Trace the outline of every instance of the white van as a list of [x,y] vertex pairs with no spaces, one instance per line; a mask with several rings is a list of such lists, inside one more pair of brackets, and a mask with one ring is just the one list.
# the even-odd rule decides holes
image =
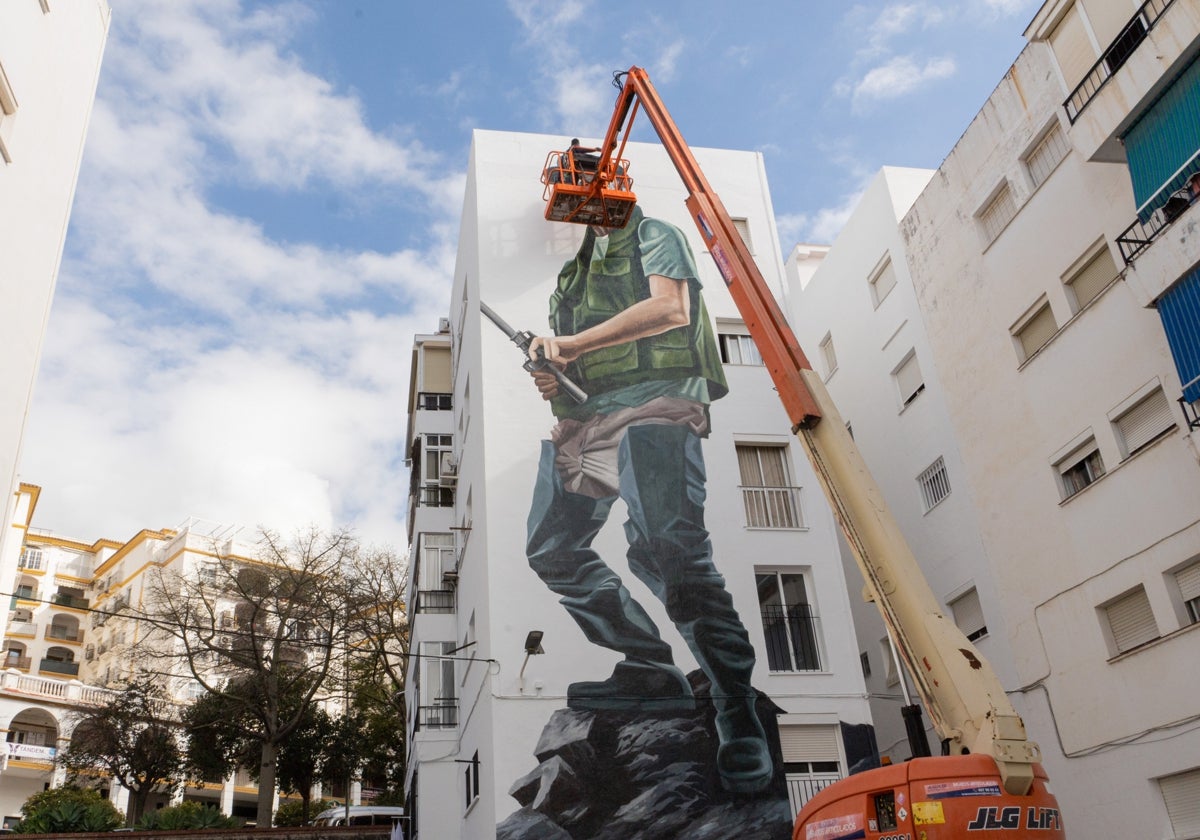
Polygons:
[[328,809],[318,814],[313,821],[314,826],[334,826],[393,825],[404,820],[404,808],[397,806],[353,805],[348,808],[343,805]]

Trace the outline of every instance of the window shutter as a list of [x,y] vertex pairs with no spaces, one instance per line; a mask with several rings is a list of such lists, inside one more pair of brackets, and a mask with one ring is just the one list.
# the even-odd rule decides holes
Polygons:
[[989,243],[997,238],[1008,223],[1016,214],[1016,205],[1010,187],[1006,184],[979,215],[980,220],[984,228]]
[[954,620],[957,626],[969,637],[973,634],[985,629],[986,624],[976,588],[971,590],[951,603],[950,605]]
[[838,728],[831,726],[799,725],[780,725],[779,732],[782,755],[785,763],[800,762],[840,761],[838,746]]
[[1189,601],[1200,596],[1200,562],[1197,562],[1175,573],[1176,581],[1184,601]]
[[1077,9],[1072,8],[1050,35],[1049,39],[1068,89],[1073,90],[1080,83],[1097,59],[1096,53],[1090,42]]
[[1077,305],[1080,309],[1097,296],[1117,276],[1118,271],[1109,250],[1106,246],[1069,280],[1068,284],[1073,290]]
[[1029,154],[1026,160],[1026,164],[1036,187],[1042,185],[1057,165],[1069,153],[1069,146],[1060,127],[1056,123]]
[[1175,837],[1190,837],[1200,835],[1200,768],[1183,773],[1159,779],[1159,785]]
[[1127,2],[1118,3],[1111,0],[1081,0],[1094,33],[1103,50],[1111,44],[1135,15],[1135,5]]
[[1163,431],[1173,425],[1173,421],[1170,406],[1162,390],[1158,389],[1141,401],[1115,421],[1127,455],[1133,454],[1152,440]]
[[923,387],[923,377],[914,352],[898,369],[895,374],[902,402],[906,405]]
[[896,285],[896,279],[893,265],[890,258],[881,270],[870,281],[873,291],[874,301],[876,305],[882,302]]
[[1047,303],[1018,331],[1018,338],[1026,360],[1047,343],[1057,330],[1057,326],[1050,307]]
[[1158,638],[1159,634],[1148,598],[1143,588],[1139,588],[1106,607],[1106,611],[1118,654],[1127,651]]

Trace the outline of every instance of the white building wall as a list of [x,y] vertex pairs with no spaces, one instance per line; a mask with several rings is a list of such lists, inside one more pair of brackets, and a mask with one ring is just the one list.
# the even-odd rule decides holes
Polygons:
[[[6,337],[0,360],[0,487],[6,509],[16,488],[20,447],[54,289],[87,126],[91,112],[110,15],[107,0],[47,4],[29,0],[0,3],[0,230],[4,230],[4,255],[0,278],[0,334]],[[20,537],[7,528],[0,532],[0,561],[10,559],[5,544]],[[14,567],[0,566],[0,579],[9,579]]]
[[[489,837],[518,804],[509,787],[537,765],[533,749],[553,712],[564,707],[569,683],[607,678],[620,656],[590,643],[525,559],[526,524],[539,449],[554,420],[523,369],[519,351],[478,311],[480,297],[517,329],[546,333],[547,299],[560,268],[579,249],[583,227],[546,223],[536,174],[549,149],[566,147],[565,138],[477,131],[474,138],[450,316],[454,336],[456,441],[460,468],[454,516],[463,550],[459,571],[456,639],[460,645],[472,640],[467,625],[474,615],[474,664],[463,674],[459,734],[435,758],[430,734],[417,733],[412,754],[417,763],[421,836]],[[712,434],[705,446],[708,487],[706,518],[716,561],[757,652],[754,683],[783,709],[783,723],[870,723],[833,519],[803,456],[789,434],[788,424],[764,367],[725,366],[732,394],[712,404]],[[822,670],[802,673],[770,673],[755,581],[755,569],[802,568],[809,572],[809,597],[819,608]],[[781,294],[784,276],[761,156],[748,153],[694,150],[731,216],[747,221],[751,247],[773,292]],[[739,321],[738,314],[683,205],[683,192],[665,152],[656,144],[631,144],[625,154],[634,162],[639,202],[647,214],[672,222],[687,234],[696,256],[708,310],[719,331]],[[806,529],[764,532],[746,528],[735,446],[736,441],[786,445],[793,483],[800,486]],[[627,572],[623,509],[619,503],[593,545],[617,571],[675,649],[677,665],[686,672],[698,668],[657,599]],[[439,761],[469,761],[479,750],[482,796],[466,809],[462,763],[454,791],[431,787],[444,777]],[[542,630],[544,654],[525,657],[525,639],[530,630]],[[434,626],[418,615],[415,628]]]
[[[906,261],[906,247],[898,223],[933,176],[933,171],[888,167],[878,172],[828,253],[801,245],[788,258],[790,319],[802,347],[823,376],[862,453],[947,616],[954,615],[949,604],[972,589],[976,590],[989,630],[975,642],[1007,685],[1015,678],[1004,619],[980,535],[977,508],[965,472]],[[868,681],[880,750],[900,762],[911,755],[900,710],[905,698],[886,638],[886,631],[874,605],[856,600],[855,616],[861,654],[867,657],[871,673]],[[943,461],[951,492],[928,511],[916,478],[939,459]],[[905,404],[894,372],[915,355],[924,388]],[[855,595],[861,590],[861,573],[847,552],[847,578]],[[833,342],[838,365],[831,373],[819,347],[826,340]],[[871,282],[890,270],[896,285],[884,293]],[[937,749],[937,738],[925,717],[932,748]],[[910,702],[918,702],[910,686]]]
[[[1025,49],[900,224],[900,241],[891,233],[881,191],[891,172],[881,175],[793,308],[805,345],[832,325],[840,366],[829,383],[888,496],[918,549],[938,596],[947,600],[969,579],[979,586],[990,634],[980,645],[998,669],[1043,756],[1069,830],[1082,836],[1172,836],[1156,778],[1196,768],[1200,745],[1194,697],[1197,627],[1182,610],[1172,572],[1200,555],[1197,448],[1173,402],[1181,388],[1157,314],[1146,307],[1146,288],[1167,288],[1174,279],[1142,277],[1131,289],[1123,274],[1084,307],[1064,284],[1085,257],[1107,248],[1118,267],[1123,265],[1114,240],[1135,217],[1128,169],[1097,152],[1091,126],[1081,128],[1085,155],[1075,145],[1061,108],[1067,93],[1047,43],[1035,42]],[[901,332],[855,321],[851,308],[862,309],[864,271],[883,248],[899,247],[914,291]],[[1114,421],[1125,406],[1157,387],[1171,400],[1171,427],[1132,457],[1123,450]],[[1158,639],[1121,655],[1114,648],[1104,606],[1141,585],[1153,610]],[[885,393],[889,345],[909,334],[921,360],[927,390],[898,416],[891,392],[869,407],[865,395]],[[941,439],[953,493],[914,529],[913,472],[934,454],[922,448]],[[1106,474],[1066,500],[1054,464],[1086,437],[1095,437]],[[1067,155],[1040,184],[1032,176],[1027,157],[1045,131],[1057,125],[1068,139]],[[1014,334],[1043,301],[1049,304],[1057,329],[1046,344],[1027,358]],[[1007,185],[1013,200],[1013,217],[989,235],[982,218],[990,201]],[[878,241],[868,242],[855,220],[874,219]],[[911,465],[897,445],[923,454]],[[868,319],[879,320],[891,297]]]

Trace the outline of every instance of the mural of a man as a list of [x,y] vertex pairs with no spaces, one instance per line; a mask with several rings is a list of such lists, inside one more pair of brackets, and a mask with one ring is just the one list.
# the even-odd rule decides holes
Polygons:
[[751,685],[755,653],[714,562],[704,515],[706,473],[700,445],[709,432],[709,403],[728,391],[690,246],[679,228],[635,210],[627,226],[618,230],[590,227],[575,258],[564,265],[550,300],[550,325],[555,335],[535,338],[529,350],[565,368],[590,396],[579,406],[558,393],[558,381],[546,371],[532,374],[558,421],[543,447],[528,525],[527,557],[532,568],[560,600],[590,641],[624,655],[608,679],[570,684],[567,706],[580,710],[683,711],[696,708],[692,690],[653,621],[592,545],[618,497],[625,502],[629,517],[625,525],[629,569],[663,602],[667,613],[711,682],[719,744],[716,769],[726,790],[753,794],[768,787],[774,771]]

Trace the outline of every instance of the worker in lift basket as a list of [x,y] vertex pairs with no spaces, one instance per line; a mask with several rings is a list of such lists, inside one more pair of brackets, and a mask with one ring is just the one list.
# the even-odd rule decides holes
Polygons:
[[564,265],[550,300],[550,322],[555,336],[534,338],[530,350],[565,368],[590,396],[581,406],[558,394],[558,381],[548,372],[533,372],[534,381],[559,421],[544,443],[528,526],[527,559],[592,642],[624,655],[608,679],[570,684],[567,703],[570,709],[680,711],[696,708],[692,690],[651,618],[591,545],[619,497],[630,513],[625,526],[630,570],[662,601],[668,614],[711,682],[719,741],[718,768],[723,785],[733,792],[756,793],[768,787],[774,770],[751,684],[755,652],[712,558],[712,547],[704,523],[705,469],[700,442],[709,434],[709,403],[728,391],[690,247],[680,229],[635,210],[624,229],[590,227],[575,258]]

